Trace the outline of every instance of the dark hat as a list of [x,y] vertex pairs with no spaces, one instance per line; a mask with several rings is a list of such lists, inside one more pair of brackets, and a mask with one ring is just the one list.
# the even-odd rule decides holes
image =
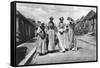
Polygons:
[[45,24],[43,22],[40,27],[43,31],[45,28]]
[[42,21],[38,21],[36,22],[40,24],[41,22]]
[[48,19],[52,20],[55,18],[51,17]]
[[60,17],[59,20],[64,20],[64,18],[62,17]]

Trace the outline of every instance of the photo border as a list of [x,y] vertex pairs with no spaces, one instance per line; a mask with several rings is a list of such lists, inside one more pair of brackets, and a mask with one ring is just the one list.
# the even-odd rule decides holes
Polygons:
[[[98,62],[98,6],[94,6],[94,5],[76,5],[77,4],[45,3],[45,2],[12,1],[10,5],[13,3],[15,5],[11,7],[11,66],[14,66],[14,67],[24,67],[24,66],[42,66],[42,65],[72,64],[72,63],[88,63],[88,62]],[[96,8],[96,13],[97,13],[96,17],[97,16],[97,19],[96,20],[97,20],[97,24],[96,24],[96,60],[95,61],[78,61],[78,62],[64,62],[64,63],[47,63],[47,64],[16,65],[16,54],[15,53],[16,53],[16,47],[15,46],[16,46],[16,3],[28,3],[28,4],[59,5],[59,6],[76,6],[77,7],[78,6],[78,7],[95,7]],[[12,44],[14,44],[13,46]],[[12,55],[13,53],[14,55]],[[14,12],[12,13],[12,12]],[[14,14],[12,15],[12,14]],[[13,17],[15,17],[13,18]],[[13,8],[12,8],[13,7]],[[13,32],[12,32],[13,31]],[[12,51],[13,51],[13,52]]]

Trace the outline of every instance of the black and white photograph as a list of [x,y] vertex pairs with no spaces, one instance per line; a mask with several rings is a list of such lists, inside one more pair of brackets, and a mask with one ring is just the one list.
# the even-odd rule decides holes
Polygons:
[[97,61],[97,7],[95,6],[90,6],[66,5],[55,4],[29,3],[16,3],[16,16],[15,14],[16,21],[15,19],[16,29],[15,33],[16,39],[15,51],[16,53],[16,64],[17,66],[32,65],[56,64],[67,63],[80,62]]

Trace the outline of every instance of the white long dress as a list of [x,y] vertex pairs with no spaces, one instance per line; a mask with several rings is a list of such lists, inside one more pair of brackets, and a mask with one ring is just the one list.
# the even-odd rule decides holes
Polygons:
[[[46,39],[42,39],[38,34],[38,38],[37,36],[38,40],[37,38],[38,44],[38,52],[43,54],[47,52],[46,45]],[[40,26],[37,31],[37,33],[40,33],[41,29],[40,30]]]
[[[70,38],[69,38],[70,42],[69,44],[71,49],[72,48],[72,45],[76,51],[78,49],[76,48],[76,44],[78,44],[76,43],[76,39],[73,31],[71,27],[69,27],[69,31],[68,34]],[[73,45],[74,45],[74,46]]]
[[55,38],[55,31],[52,29],[50,29],[46,32],[48,33],[48,37],[49,41],[48,48],[49,51],[53,51],[55,46],[55,40],[54,42]]
[[69,30],[68,28],[68,31],[66,31],[65,30],[64,37],[64,41],[65,49],[69,49],[70,47],[70,41],[69,32],[68,34]]
[[[65,51],[66,46],[65,39],[66,34],[64,32],[66,28],[64,27],[62,28],[58,27],[58,31],[57,36],[59,40],[59,46],[61,50],[61,51]],[[63,32],[62,34],[60,33]]]

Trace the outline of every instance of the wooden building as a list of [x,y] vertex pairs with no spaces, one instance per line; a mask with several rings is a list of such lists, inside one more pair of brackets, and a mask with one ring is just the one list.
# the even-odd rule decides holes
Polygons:
[[86,16],[84,20],[85,21],[84,26],[87,26],[88,23],[88,32],[93,32],[94,34],[95,35],[96,35],[96,31],[97,19],[97,13],[92,10],[86,15]]
[[[77,21],[76,29],[78,29],[75,31],[79,31],[75,33],[77,34],[85,34],[89,32],[92,32],[96,34],[96,26],[97,22],[96,24],[97,20],[97,13],[92,10],[87,14],[87,15],[83,17],[83,15],[81,19],[80,17],[80,20]],[[79,32],[80,33],[78,33],[78,32]]]
[[36,27],[35,24],[35,20],[32,20],[28,19],[24,16],[18,11],[16,9],[16,45],[18,45],[31,39],[35,36],[35,31]]

